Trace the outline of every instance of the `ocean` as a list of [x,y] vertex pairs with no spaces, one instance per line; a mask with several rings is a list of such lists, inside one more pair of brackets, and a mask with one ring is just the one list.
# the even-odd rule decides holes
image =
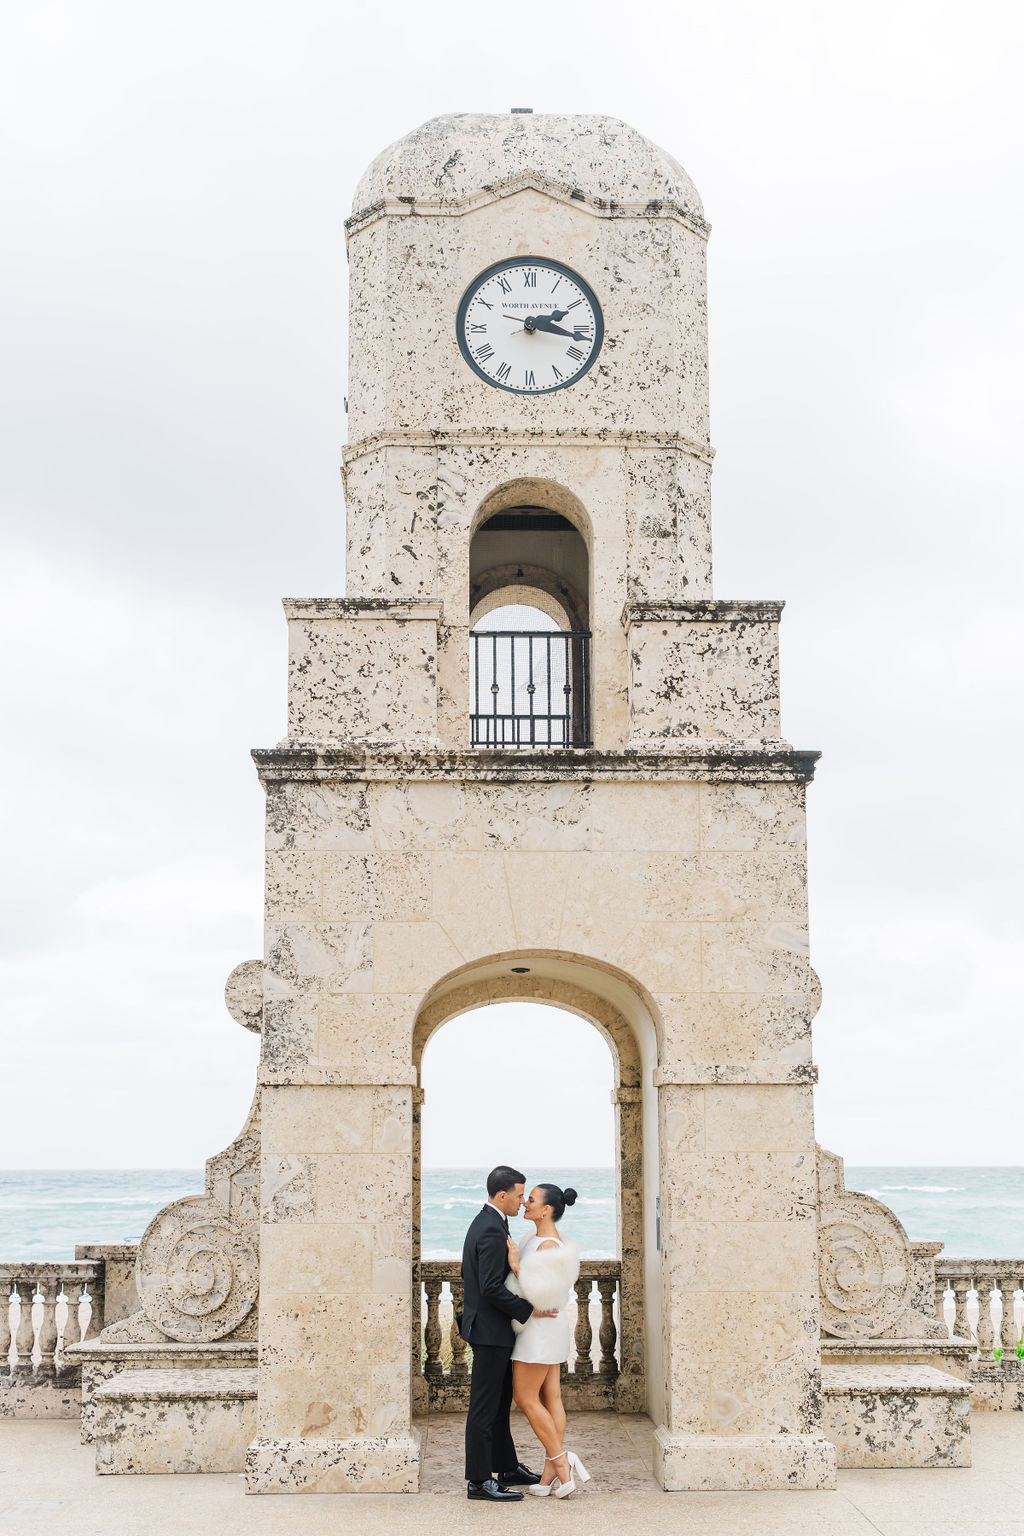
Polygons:
[[[65,1171],[0,1171],[0,1262],[72,1260],[76,1243],[120,1243],[138,1240],[153,1215],[169,1201],[204,1190],[201,1170]],[[847,1187],[873,1195],[895,1210],[912,1238],[943,1241],[949,1257],[1024,1257],[1024,1168],[1014,1167],[846,1167]],[[425,1169],[423,1180],[423,1257],[454,1258],[460,1254],[464,1231],[483,1198],[484,1169]],[[563,1222],[588,1258],[615,1257],[614,1170],[607,1168],[558,1169],[559,1175],[579,1192],[579,1200]]]

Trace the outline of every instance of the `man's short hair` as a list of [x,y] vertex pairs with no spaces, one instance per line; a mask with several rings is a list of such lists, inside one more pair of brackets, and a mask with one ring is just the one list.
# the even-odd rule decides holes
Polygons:
[[499,1165],[490,1172],[487,1178],[486,1185],[488,1197],[493,1198],[498,1192],[507,1192],[519,1184],[525,1185],[525,1175],[512,1167],[504,1165]]

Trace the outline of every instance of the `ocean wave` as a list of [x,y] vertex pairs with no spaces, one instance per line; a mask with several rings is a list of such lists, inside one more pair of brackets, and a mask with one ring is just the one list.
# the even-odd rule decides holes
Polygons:
[[881,1193],[891,1192],[932,1193],[936,1194],[957,1193],[963,1192],[963,1186],[936,1186],[904,1184],[900,1185],[881,1185]]
[[175,1190],[162,1190],[149,1194],[140,1194],[129,1196],[98,1196],[79,1197],[73,1196],[43,1197],[29,1201],[10,1202],[0,1198],[0,1211],[29,1211],[43,1209],[94,1205],[103,1207],[124,1205],[135,1206],[160,1205],[177,1196]]

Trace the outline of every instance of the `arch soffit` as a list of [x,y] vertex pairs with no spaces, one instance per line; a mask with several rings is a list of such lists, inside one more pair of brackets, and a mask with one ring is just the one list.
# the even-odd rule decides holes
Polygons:
[[577,496],[560,482],[532,477],[523,477],[503,483],[491,490],[480,503],[471,521],[470,534],[471,540],[487,519],[503,511],[520,506],[542,507],[546,510],[561,514],[573,525],[584,540],[588,557],[592,557],[593,545],[591,520],[583,504]]
[[446,1023],[463,1013],[497,1003],[527,1001],[554,1006],[581,1017],[598,1030],[611,1050],[616,1069],[617,1085],[621,1087],[639,1087],[641,1079],[641,1056],[634,1030],[626,1016],[610,1001],[587,987],[566,979],[547,975],[531,974],[527,976],[495,976],[466,980],[439,993],[435,987],[419,1011],[414,1028],[413,1043],[413,1063],[419,1076],[421,1072],[423,1052],[431,1037]]
[[[508,605],[534,607],[550,617],[560,628],[572,630],[583,627],[578,619],[581,611],[578,595],[561,580],[541,567],[525,566],[506,566],[494,568],[481,577],[479,585],[484,590],[471,609],[470,628],[496,609]],[[565,588],[565,595],[555,593],[556,582],[559,589]],[[517,579],[521,570],[524,579]]]

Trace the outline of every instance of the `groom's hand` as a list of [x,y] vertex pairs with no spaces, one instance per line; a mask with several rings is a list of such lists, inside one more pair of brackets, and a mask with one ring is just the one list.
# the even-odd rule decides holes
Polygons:
[[545,1311],[535,1310],[532,1314],[533,1317],[546,1318],[554,1318],[558,1316],[558,1309]]
[[507,1241],[509,1265],[513,1273],[518,1275],[520,1259],[520,1252],[518,1247],[514,1241],[509,1237]]

